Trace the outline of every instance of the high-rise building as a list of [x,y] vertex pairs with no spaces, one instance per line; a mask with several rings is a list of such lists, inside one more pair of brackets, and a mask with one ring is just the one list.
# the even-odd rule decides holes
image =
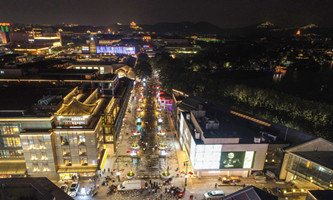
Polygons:
[[0,44],[7,44],[9,41],[9,27],[12,25],[9,23],[0,23]]

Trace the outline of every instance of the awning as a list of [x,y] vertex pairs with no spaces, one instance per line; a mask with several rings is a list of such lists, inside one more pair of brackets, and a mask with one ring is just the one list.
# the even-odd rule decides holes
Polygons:
[[97,170],[97,166],[90,166],[84,167],[86,166],[78,167],[73,167],[67,166],[69,167],[63,167],[59,168],[57,172],[60,173],[77,173],[92,172],[96,172]]
[[26,171],[26,167],[25,162],[11,162],[5,163],[1,162],[0,165],[0,174],[3,175],[24,175]]

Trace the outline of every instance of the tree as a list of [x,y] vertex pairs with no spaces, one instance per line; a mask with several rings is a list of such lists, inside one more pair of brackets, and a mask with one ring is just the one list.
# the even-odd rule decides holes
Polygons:
[[134,71],[137,77],[141,78],[140,79],[144,78],[151,77],[152,73],[152,68],[150,64],[146,61],[141,61],[143,62],[138,62],[134,68]]

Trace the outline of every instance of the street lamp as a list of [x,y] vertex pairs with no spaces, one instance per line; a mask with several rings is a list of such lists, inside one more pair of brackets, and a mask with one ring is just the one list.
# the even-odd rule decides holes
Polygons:
[[187,180],[188,176],[189,175],[185,174],[185,188],[187,185]]
[[188,172],[188,162],[190,161],[185,161],[184,164],[186,167],[185,180],[185,187],[187,186],[187,182],[188,174],[187,176]]
[[121,174],[118,170],[117,175],[118,182],[120,182],[120,174]]

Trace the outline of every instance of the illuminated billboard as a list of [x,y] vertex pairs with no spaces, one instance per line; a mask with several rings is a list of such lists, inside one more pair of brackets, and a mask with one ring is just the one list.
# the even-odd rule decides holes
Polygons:
[[112,46],[96,46],[96,53],[100,53],[117,54],[124,54],[128,55],[131,54],[135,54],[135,47],[128,47]]
[[244,151],[242,152],[222,152],[220,162],[220,169],[241,168],[252,168],[253,164],[254,156],[255,152],[253,151]]

